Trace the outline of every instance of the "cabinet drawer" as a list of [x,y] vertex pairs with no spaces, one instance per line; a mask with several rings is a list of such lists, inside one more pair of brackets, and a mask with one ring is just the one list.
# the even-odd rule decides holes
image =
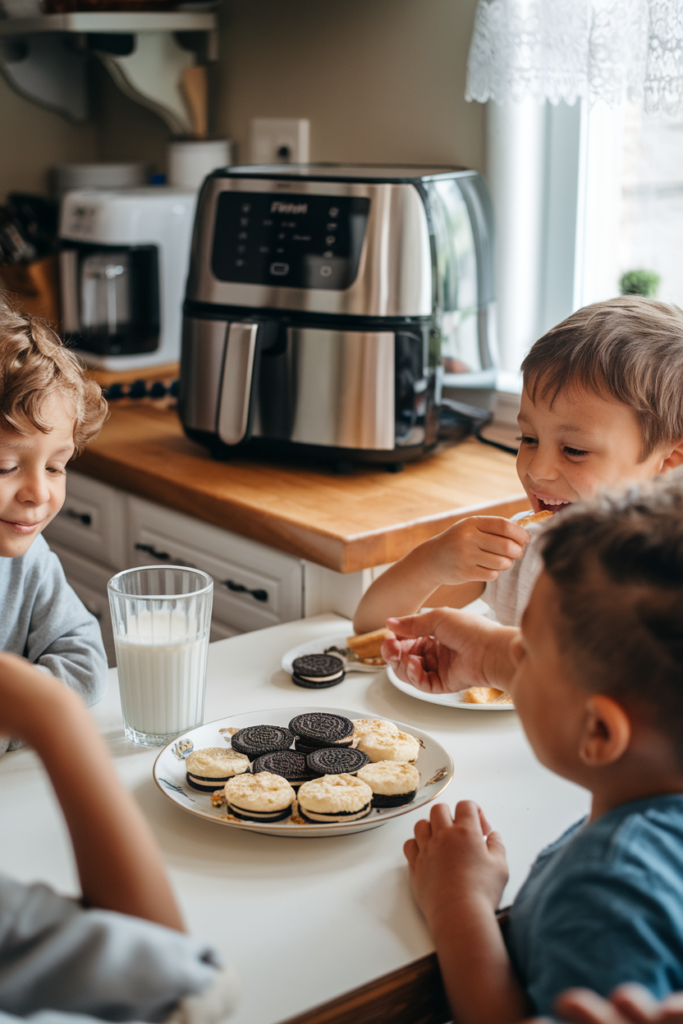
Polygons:
[[129,503],[129,565],[156,564],[178,564],[196,567],[210,574],[214,580],[214,596],[213,613],[215,620],[240,631],[249,631],[300,618],[303,613],[303,564],[300,559],[276,551],[266,546],[140,499],[130,498]]
[[99,622],[109,665],[114,666],[116,662],[113,635],[107,591],[107,583],[113,574],[109,568],[95,564],[56,543],[51,543],[51,548],[59,558],[69,583],[88,610]]
[[63,508],[45,531],[46,540],[74,550],[116,570],[124,568],[126,555],[125,537],[126,509],[126,497],[122,492],[77,473],[68,472],[66,488],[66,498]]

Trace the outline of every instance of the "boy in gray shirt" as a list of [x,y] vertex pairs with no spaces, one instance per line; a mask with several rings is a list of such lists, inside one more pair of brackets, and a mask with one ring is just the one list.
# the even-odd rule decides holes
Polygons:
[[[85,375],[74,355],[63,346],[44,322],[18,313],[0,302],[0,649],[21,655],[58,678],[92,705],[101,697],[106,679],[107,664],[99,626],[67,583],[60,562],[40,535],[65,502],[66,465],[99,431],[107,413],[100,387]],[[9,739],[0,739],[0,754],[13,746]]]

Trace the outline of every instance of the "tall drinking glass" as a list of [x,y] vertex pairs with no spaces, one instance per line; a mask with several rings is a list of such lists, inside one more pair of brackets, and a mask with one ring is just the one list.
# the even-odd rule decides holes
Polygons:
[[208,646],[213,592],[213,579],[203,571],[179,566],[152,566],[131,569],[118,573],[107,583],[115,643],[125,734],[132,743],[161,747],[183,732],[203,723]]

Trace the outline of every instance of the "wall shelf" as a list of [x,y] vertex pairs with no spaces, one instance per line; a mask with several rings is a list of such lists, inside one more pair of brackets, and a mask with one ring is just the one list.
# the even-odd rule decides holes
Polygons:
[[76,122],[88,121],[87,63],[94,58],[104,64],[119,88],[131,98],[156,112],[176,135],[192,135],[195,130],[191,106],[186,95],[184,82],[190,69],[218,59],[217,15],[213,12],[173,11],[159,12],[103,11],[99,12],[74,12],[23,19],[0,19],[0,69],[11,86],[23,96]]
[[107,11],[101,12],[75,12],[45,15],[39,18],[23,19],[0,19],[0,36],[13,36],[30,34],[59,32],[95,34],[134,34],[152,31],[187,32],[209,32],[217,30],[217,19],[215,13],[209,12],[175,11],[159,12]]

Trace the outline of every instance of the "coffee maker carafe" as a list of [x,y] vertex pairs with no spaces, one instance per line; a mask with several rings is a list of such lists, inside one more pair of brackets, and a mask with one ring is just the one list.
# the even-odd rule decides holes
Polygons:
[[109,370],[123,370],[175,362],[180,355],[182,300],[188,269],[191,234],[196,202],[195,190],[158,187],[131,189],[81,189],[68,192],[62,200],[60,223],[60,280],[63,334],[87,364]]

